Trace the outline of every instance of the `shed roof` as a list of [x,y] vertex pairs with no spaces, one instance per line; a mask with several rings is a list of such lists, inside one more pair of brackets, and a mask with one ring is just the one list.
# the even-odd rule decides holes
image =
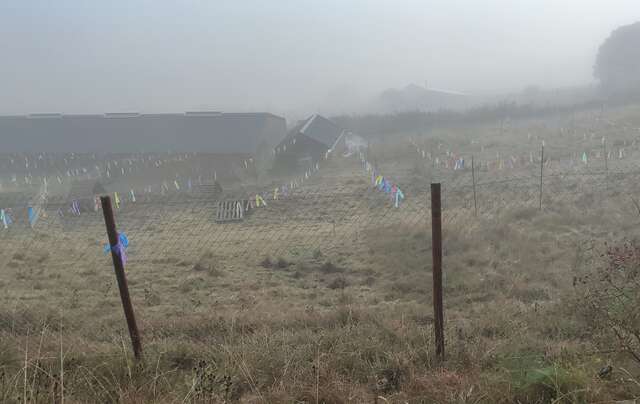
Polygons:
[[300,122],[291,129],[288,134],[278,146],[279,147],[287,143],[291,139],[301,134],[310,138],[324,145],[328,148],[332,148],[336,142],[343,135],[344,130],[330,120],[318,114],[315,114],[305,120]]

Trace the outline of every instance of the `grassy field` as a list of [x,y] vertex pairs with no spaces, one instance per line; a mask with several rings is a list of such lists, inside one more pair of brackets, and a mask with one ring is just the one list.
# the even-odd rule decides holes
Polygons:
[[[640,237],[640,214],[633,201],[640,197],[638,184],[640,109],[630,107],[600,114],[594,110],[543,122],[513,122],[493,127],[452,128],[424,134],[399,134],[387,143],[373,145],[369,158],[405,190],[406,200],[399,209],[372,186],[357,157],[335,157],[290,197],[270,202],[240,223],[214,223],[214,204],[177,198],[161,204],[126,206],[116,213],[118,224],[131,241],[127,274],[144,346],[144,361],[133,360],[110,258],[101,252],[106,235],[99,213],[64,219],[49,214],[32,230],[11,229],[0,234],[0,402],[241,403],[603,403],[640,397],[640,366],[603,327],[596,327],[577,279],[606,264],[601,256],[609,246]],[[471,172],[437,169],[419,154],[409,140],[444,157],[447,150],[485,162],[499,155],[528,154],[538,149],[543,138],[551,160],[600,148],[602,135],[611,148],[626,147],[625,159],[611,159],[605,172],[603,159],[570,168],[551,162],[539,210],[539,168],[534,164],[510,170],[480,170],[477,188],[478,216],[474,215]],[[444,281],[446,357],[442,363],[434,355],[431,283],[431,240],[427,185],[434,179],[444,183]],[[600,378],[598,372],[610,365],[613,370]]]

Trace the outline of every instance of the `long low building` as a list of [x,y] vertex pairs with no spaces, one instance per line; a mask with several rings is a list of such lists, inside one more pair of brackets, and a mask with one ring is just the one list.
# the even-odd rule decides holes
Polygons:
[[255,154],[265,150],[269,151],[286,135],[286,123],[284,118],[268,113],[187,112],[163,114],[111,113],[95,115],[36,114],[21,116],[0,116],[0,153],[63,152],[119,153],[142,152],[168,152],[241,153]]

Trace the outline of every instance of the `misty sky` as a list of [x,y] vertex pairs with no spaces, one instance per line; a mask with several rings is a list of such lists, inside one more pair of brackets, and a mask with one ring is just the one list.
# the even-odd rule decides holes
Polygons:
[[433,87],[479,93],[517,90],[528,85],[551,87],[587,84],[592,81],[592,65],[598,46],[615,27],[640,20],[640,0],[364,0],[230,0],[189,1],[83,0],[1,0],[0,5],[0,37],[2,52],[0,63],[0,115],[39,112],[85,113],[127,111],[156,112],[195,110],[265,110],[288,116],[347,108],[386,88],[403,86],[412,82]]

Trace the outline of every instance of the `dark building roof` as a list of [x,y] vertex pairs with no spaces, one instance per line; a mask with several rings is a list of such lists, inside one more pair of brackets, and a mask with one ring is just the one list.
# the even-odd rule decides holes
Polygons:
[[124,112],[94,115],[35,114],[24,116],[0,116],[0,140],[3,146],[3,152],[95,152],[116,153],[139,152],[165,152],[248,153],[254,154],[262,147],[269,148],[276,144],[286,132],[286,124],[284,118],[268,113],[226,113],[204,111],[196,112],[165,114],[144,114]]
[[305,120],[300,122],[290,130],[285,138],[278,144],[277,149],[291,142],[296,136],[303,135],[320,143],[330,149],[332,148],[344,133],[344,130],[330,120],[317,114],[315,114]]

